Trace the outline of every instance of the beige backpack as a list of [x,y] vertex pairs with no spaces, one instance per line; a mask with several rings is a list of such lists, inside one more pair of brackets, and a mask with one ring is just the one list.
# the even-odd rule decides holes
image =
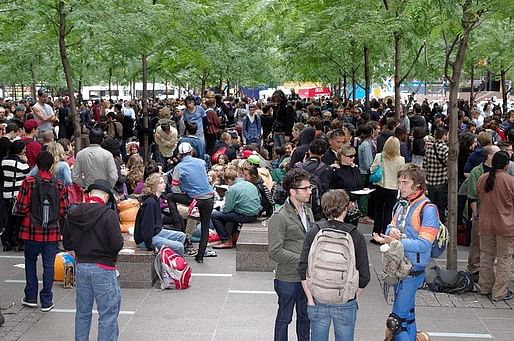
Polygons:
[[314,298],[318,301],[325,304],[342,304],[354,298],[358,289],[359,279],[359,273],[356,267],[355,251],[352,237],[349,232],[338,230],[328,227],[323,228],[318,225],[320,229],[316,235],[310,249],[308,261],[307,278],[307,283],[311,291]]

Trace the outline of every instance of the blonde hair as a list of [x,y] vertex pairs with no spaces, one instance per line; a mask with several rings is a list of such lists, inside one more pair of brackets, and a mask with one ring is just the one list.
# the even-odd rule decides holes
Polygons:
[[143,190],[143,194],[144,196],[151,195],[155,195],[156,190],[160,180],[163,176],[159,173],[152,173],[146,180],[144,184]]
[[400,156],[400,143],[399,139],[393,136],[389,138],[388,138],[384,145],[383,150],[383,155],[384,159],[391,160],[392,160]]
[[63,147],[60,143],[54,142],[52,142],[47,145],[46,149],[53,157],[54,161],[50,169],[50,173],[54,174],[56,170],[56,167],[59,161],[65,161],[66,163],[67,157],[66,159],[66,154]]

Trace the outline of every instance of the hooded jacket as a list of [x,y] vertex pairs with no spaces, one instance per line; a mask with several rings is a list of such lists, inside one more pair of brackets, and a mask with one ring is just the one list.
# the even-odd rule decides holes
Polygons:
[[107,206],[99,203],[81,203],[70,211],[67,217],[63,233],[63,244],[65,249],[75,251],[77,263],[97,263],[113,267],[116,262],[118,253],[122,249],[124,240],[120,228],[118,217],[115,211],[111,209]]
[[308,127],[300,132],[298,139],[298,144],[291,156],[290,163],[290,167],[293,168],[296,162],[303,162],[305,154],[309,149],[310,143],[314,140],[316,131],[314,128]]

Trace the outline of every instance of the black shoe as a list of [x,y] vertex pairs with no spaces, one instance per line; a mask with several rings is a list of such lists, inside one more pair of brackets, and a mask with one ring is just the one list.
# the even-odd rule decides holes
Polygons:
[[199,257],[197,256],[194,258],[196,262],[201,264],[202,262],[203,264],[203,257]]
[[9,242],[5,242],[3,245],[3,251],[11,251],[13,248],[12,244]]

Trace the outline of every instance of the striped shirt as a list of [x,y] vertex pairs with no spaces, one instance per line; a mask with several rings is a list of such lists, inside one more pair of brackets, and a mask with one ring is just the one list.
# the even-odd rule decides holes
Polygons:
[[23,181],[29,173],[30,169],[29,165],[25,161],[21,160],[18,156],[14,155],[15,156],[9,156],[5,158],[1,161],[1,167],[3,183],[2,184],[2,194],[4,199],[15,199],[18,194],[18,192]]

